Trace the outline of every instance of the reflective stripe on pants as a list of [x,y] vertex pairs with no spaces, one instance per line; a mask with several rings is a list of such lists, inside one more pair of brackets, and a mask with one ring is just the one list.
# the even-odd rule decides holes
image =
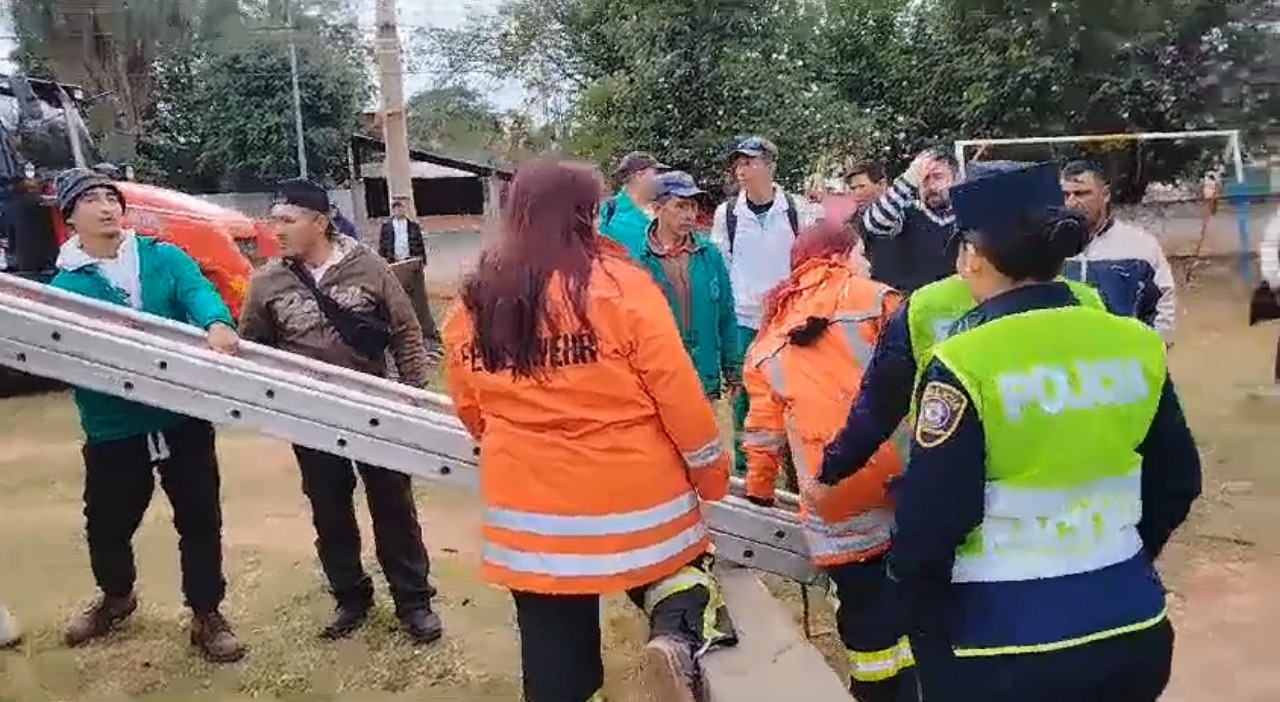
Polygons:
[[886,573],[884,559],[880,557],[870,561],[843,565],[827,569],[837,602],[837,628],[849,659],[850,690],[860,702],[896,702],[913,699],[915,688],[914,661],[896,605],[891,583]]

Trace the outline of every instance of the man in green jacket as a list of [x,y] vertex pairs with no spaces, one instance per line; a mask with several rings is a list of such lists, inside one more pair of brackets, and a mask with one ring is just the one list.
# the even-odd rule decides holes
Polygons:
[[702,382],[705,393],[711,399],[718,399],[723,392],[730,396],[740,386],[742,357],[737,338],[738,331],[729,273],[719,250],[704,236],[693,230],[700,208],[699,201],[709,197],[686,172],[670,171],[655,178],[655,217],[647,229],[644,245],[635,259],[651,273],[668,300],[684,343]]
[[[219,610],[226,590],[222,564],[220,478],[212,424],[102,393],[76,388],[74,395],[85,439],[82,451],[85,467],[84,509],[89,557],[99,596],[71,620],[64,637],[68,645],[77,646],[103,637],[124,623],[138,607],[132,539],[152,499],[156,473],[172,507],[180,555],[183,595],[193,614],[190,642],[212,662],[235,662],[246,653]],[[121,228],[125,199],[111,180],[91,171],[77,169],[60,174],[56,181],[58,206],[75,235],[60,248],[52,287],[200,327],[207,332],[207,343],[217,351],[234,353],[239,339],[226,304],[192,258],[176,246]]]
[[633,257],[643,253],[648,229],[653,218],[655,182],[658,174],[668,168],[650,155],[640,152],[632,152],[622,158],[612,175],[614,180],[620,187],[616,194],[605,201],[601,207],[599,226],[600,232],[625,247]]

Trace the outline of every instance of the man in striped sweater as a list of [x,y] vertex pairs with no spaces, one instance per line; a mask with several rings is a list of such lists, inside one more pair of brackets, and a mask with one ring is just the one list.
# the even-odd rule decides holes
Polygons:
[[867,238],[865,246],[871,265],[871,277],[908,294],[918,288],[954,274],[959,244],[955,231],[955,219],[950,207],[949,190],[958,180],[958,163],[949,152],[940,148],[931,148],[918,155],[903,174],[867,209],[863,223]]

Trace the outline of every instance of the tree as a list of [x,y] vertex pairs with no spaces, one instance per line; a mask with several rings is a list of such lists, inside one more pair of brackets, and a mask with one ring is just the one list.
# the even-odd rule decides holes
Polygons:
[[151,0],[147,2],[129,2],[125,0],[84,0],[80,2],[62,2],[58,0],[24,0],[10,4],[18,42],[17,63],[38,75],[80,85],[92,94],[105,96],[108,109],[91,122],[102,131],[115,131],[126,138],[113,150],[115,157],[129,158],[134,153],[134,145],[150,115],[154,85],[152,67],[163,47],[182,44],[204,10],[201,0]]
[[[781,177],[797,184],[818,152],[865,142],[862,117],[821,81],[809,38],[820,29],[821,9],[811,0],[709,0],[695,4],[673,0],[643,0],[622,6],[603,0],[506,0],[495,14],[476,18],[463,30],[432,33],[429,52],[438,55],[436,66],[455,75],[478,73],[521,80],[533,96],[557,94],[562,98],[545,97],[535,114],[552,121],[569,151],[605,163],[632,149],[652,150],[707,181],[721,181],[730,144],[746,134],[759,133],[773,138],[782,149]],[[560,102],[562,109],[546,108]]]
[[[192,49],[169,56],[156,71],[163,98],[157,102],[157,114],[142,150],[149,173],[165,178],[176,188],[201,191],[219,189],[258,190],[297,173],[288,31],[282,31],[281,18],[268,14],[272,7],[265,5],[252,12],[241,7],[240,14],[209,27]],[[314,10],[315,6],[295,2],[300,89],[308,161],[313,178],[340,182],[348,175],[347,147],[369,93],[368,49],[354,21],[334,19]]]
[[487,152],[499,138],[502,130],[498,117],[475,89],[464,85],[452,85],[421,91],[411,97],[407,104],[410,142],[423,148],[446,151],[472,156]]
[[[1275,108],[1265,95],[1239,89],[1249,81],[1248,72],[1266,64],[1261,13],[1267,3],[1260,0],[1121,0],[1107,4],[1080,0],[930,0],[924,3],[877,0],[866,3],[832,3],[833,22],[826,49],[843,96],[866,107],[903,136],[897,154],[900,164],[917,148],[936,139],[1193,130],[1236,126],[1264,130],[1274,124]],[[1100,155],[1111,164],[1120,200],[1140,199],[1149,181],[1174,179],[1198,164],[1205,153],[1202,144],[1114,144]],[[1001,153],[1012,157],[1043,158],[1050,153],[1041,147]]]

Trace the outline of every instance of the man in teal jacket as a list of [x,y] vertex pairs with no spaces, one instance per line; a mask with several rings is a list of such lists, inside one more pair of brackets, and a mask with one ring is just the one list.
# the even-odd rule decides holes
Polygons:
[[633,257],[641,255],[645,251],[647,233],[653,218],[654,192],[657,175],[668,168],[649,155],[641,152],[632,152],[623,157],[613,173],[613,179],[620,187],[616,194],[605,201],[601,207],[599,225],[600,232],[625,247]]
[[729,273],[719,250],[704,236],[692,230],[700,208],[698,201],[708,197],[688,174],[676,170],[658,175],[655,181],[655,218],[648,228],[643,247],[635,259],[648,270],[667,297],[685,345],[709,398],[718,399],[724,390],[730,397],[740,384],[742,357],[737,340],[737,325]]
[[[85,439],[82,451],[85,467],[84,510],[90,563],[100,594],[88,607],[74,616],[65,633],[66,644],[76,646],[98,639],[124,623],[137,608],[136,577],[132,539],[152,498],[156,473],[173,509],[181,563],[183,594],[193,614],[190,641],[209,661],[234,663],[246,652],[219,611],[226,587],[222,565],[220,482],[213,427],[210,423],[97,392],[76,388],[75,398]],[[121,228],[125,199],[110,179],[91,171],[77,169],[60,174],[56,182],[58,206],[75,235],[60,248],[53,287],[207,329],[207,343],[216,350],[232,354],[239,343],[227,305],[191,258],[178,247]]]

